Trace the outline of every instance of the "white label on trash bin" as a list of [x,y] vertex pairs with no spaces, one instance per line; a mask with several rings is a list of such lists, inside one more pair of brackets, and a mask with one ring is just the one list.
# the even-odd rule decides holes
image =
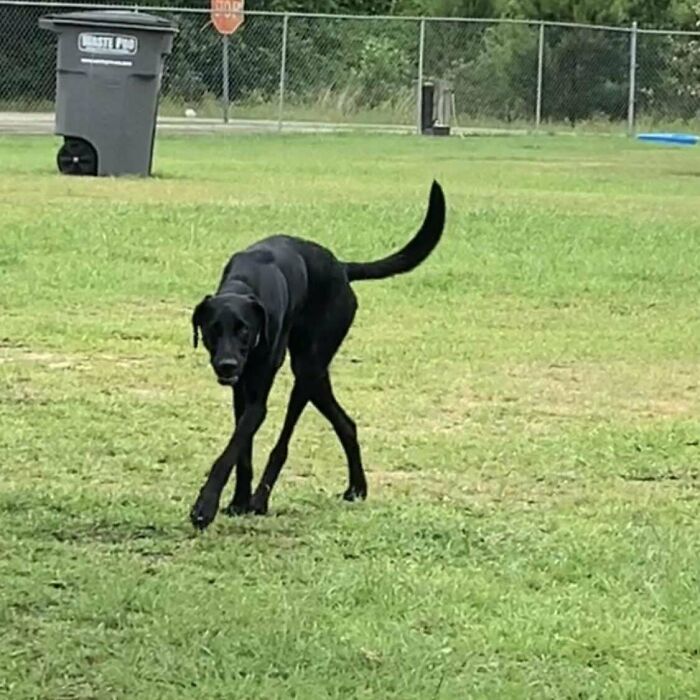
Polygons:
[[79,34],[78,47],[81,52],[115,56],[132,56],[136,54],[138,50],[138,41],[136,37],[127,35],[110,34],[102,33],[90,33],[84,32]]
[[129,67],[133,65],[133,61],[117,60],[110,59],[88,58],[81,58],[81,63],[86,64],[93,65],[112,66]]

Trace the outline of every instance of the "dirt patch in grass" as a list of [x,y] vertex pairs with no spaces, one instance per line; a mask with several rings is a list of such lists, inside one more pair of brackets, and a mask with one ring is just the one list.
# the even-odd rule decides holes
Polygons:
[[441,404],[432,417],[437,432],[449,432],[464,429],[464,424],[474,412],[489,408],[496,413],[508,413],[528,418],[545,417],[557,419],[607,419],[612,417],[681,419],[694,417],[700,409],[700,394],[696,367],[683,364],[670,364],[641,367],[623,364],[607,365],[578,363],[563,365],[524,364],[498,369],[471,386],[469,380],[454,384],[452,389],[443,395]]

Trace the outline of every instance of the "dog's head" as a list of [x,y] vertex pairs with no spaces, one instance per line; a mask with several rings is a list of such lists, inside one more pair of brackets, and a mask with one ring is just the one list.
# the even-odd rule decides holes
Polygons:
[[243,373],[247,361],[252,351],[262,342],[266,340],[267,322],[265,309],[257,298],[251,294],[223,294],[214,296],[208,295],[196,306],[192,315],[193,337],[194,348],[198,346],[200,330],[204,345],[210,354],[210,361],[219,383],[228,386],[234,386]]

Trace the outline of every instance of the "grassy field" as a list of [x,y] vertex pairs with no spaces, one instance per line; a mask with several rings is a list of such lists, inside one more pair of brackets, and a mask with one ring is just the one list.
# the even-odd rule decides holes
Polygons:
[[[148,181],[67,179],[54,174],[54,138],[0,138],[0,447],[0,694],[14,699],[337,698],[688,698],[700,696],[700,305],[700,149],[660,149],[613,137],[536,137],[433,140],[410,137],[161,138],[156,149],[157,177]],[[450,208],[444,242],[424,266],[401,279],[357,285],[361,311],[334,368],[337,394],[358,423],[371,489],[367,503],[348,505],[335,498],[346,482],[342,453],[330,428],[311,410],[304,414],[267,518],[218,519],[206,534],[196,537],[186,520],[190,504],[231,427],[230,395],[213,381],[204,353],[191,349],[190,308],[215,285],[228,253],[270,232],[297,233],[331,245],[344,260],[378,257],[405,242],[421,219],[432,177],[443,182]],[[276,436],[290,383],[286,369],[272,393],[269,416],[255,445],[258,473]]]

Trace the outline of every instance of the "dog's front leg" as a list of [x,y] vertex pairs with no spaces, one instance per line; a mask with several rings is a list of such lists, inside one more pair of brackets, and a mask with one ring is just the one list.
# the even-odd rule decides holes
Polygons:
[[257,400],[247,405],[241,419],[236,425],[232,436],[226,448],[214,463],[208,477],[199,494],[190,514],[190,520],[195,527],[203,530],[213,521],[218,510],[221,493],[229,478],[234,465],[240,458],[242,450],[251,443],[255,434],[266,417],[266,401]]

